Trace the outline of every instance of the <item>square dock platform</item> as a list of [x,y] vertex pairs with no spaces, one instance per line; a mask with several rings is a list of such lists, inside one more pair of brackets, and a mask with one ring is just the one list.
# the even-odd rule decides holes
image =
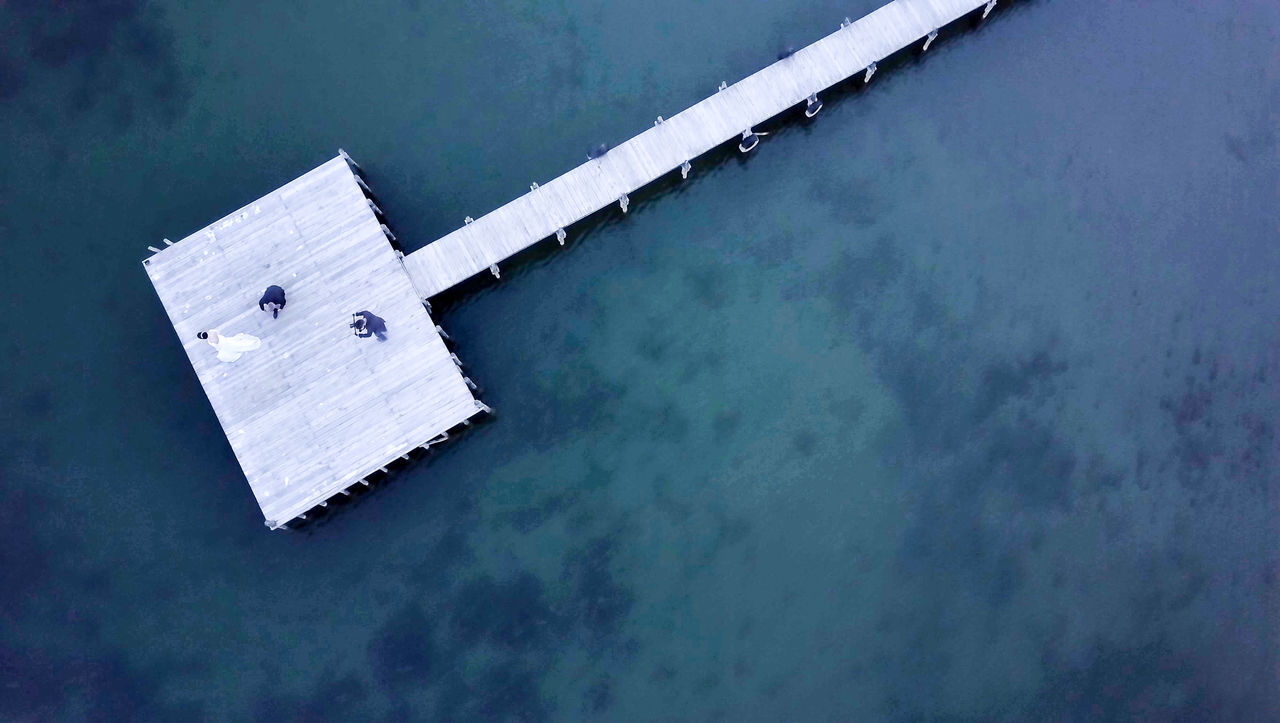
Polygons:
[[[266,196],[144,260],[145,267],[270,527],[276,530],[388,464],[486,409],[474,396],[429,315],[343,154]],[[227,335],[246,333],[261,338],[261,347],[228,364],[218,361],[215,350],[195,334],[214,328]],[[387,341],[356,337],[349,326],[354,312],[368,310],[387,321]],[[277,320],[256,306],[267,285],[283,286],[288,300]]]

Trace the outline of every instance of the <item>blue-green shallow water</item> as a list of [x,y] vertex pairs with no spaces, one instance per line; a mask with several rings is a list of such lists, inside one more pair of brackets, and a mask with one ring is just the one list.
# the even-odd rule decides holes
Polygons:
[[607,214],[573,230],[568,247],[536,251],[436,306],[497,417],[299,534],[270,533],[139,263],[148,244],[185,235],[347,149],[361,162],[406,247],[415,248],[576,164],[593,142],[618,142],[772,60],[781,46],[809,42],[877,4],[661,2],[639,5],[219,2],[196,6],[10,1],[1,6],[0,298],[8,317],[0,398],[0,716],[6,719],[861,720],[1260,720],[1277,710],[1277,379],[1280,375],[1277,10],[1275,4],[1016,2],[979,29],[954,28],[924,57],[884,69],[868,90],[832,95],[815,123],[790,119],[745,161],[724,152],[697,163],[690,182],[636,195],[628,217]]

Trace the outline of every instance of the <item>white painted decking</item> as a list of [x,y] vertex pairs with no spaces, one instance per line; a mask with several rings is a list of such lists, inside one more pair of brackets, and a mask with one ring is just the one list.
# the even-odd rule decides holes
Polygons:
[[[345,161],[341,156],[145,260],[145,268],[221,424],[269,526],[278,527],[334,496],[383,466],[471,417],[483,408],[472,395]],[[261,338],[262,346],[233,363],[218,362],[214,349],[195,335],[213,327],[229,335],[244,332]],[[388,341],[356,338],[348,326],[352,313],[367,309],[387,320]],[[287,305],[276,320],[256,306],[263,291],[271,283],[286,289]]]
[[719,92],[620,145],[440,239],[405,257],[405,266],[420,294],[427,299],[490,267],[642,187],[753,127],[902,49],[927,37],[931,32],[989,4],[987,0],[895,0],[868,15]]

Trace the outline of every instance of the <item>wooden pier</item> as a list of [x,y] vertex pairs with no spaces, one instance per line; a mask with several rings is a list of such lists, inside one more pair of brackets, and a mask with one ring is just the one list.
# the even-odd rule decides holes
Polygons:
[[651,128],[549,182],[532,187],[529,192],[405,257],[406,268],[422,298],[429,298],[484,270],[497,274],[499,263],[540,241],[554,236],[563,243],[566,227],[615,202],[626,212],[629,194],[678,168],[686,177],[695,158],[730,140],[744,140],[741,148],[749,150],[755,139],[743,139],[755,126],[814,97],[831,86],[859,74],[869,81],[879,61],[918,42],[926,51],[939,29],[977,10],[985,16],[995,5],[994,0],[895,0],[859,20],[843,24],[840,29],[732,85],[723,85],[717,93],[669,118],[661,119]]
[[[412,285],[345,153],[270,194],[145,259],[145,267],[251,487],[269,527],[279,528],[417,448],[429,444],[487,407],[478,401]],[[208,329],[259,336],[263,345],[232,363],[219,362],[214,349],[195,335]],[[354,312],[369,310],[387,322],[388,341],[357,338],[348,325]],[[257,307],[263,289],[273,284],[286,288],[287,302],[277,319]]]
[[[307,514],[415,449],[448,439],[448,432],[488,408],[471,393],[475,388],[429,315],[429,298],[486,269],[497,276],[499,263],[547,237],[565,241],[566,227],[615,202],[626,212],[629,194],[677,168],[687,178],[693,159],[730,140],[746,153],[760,143],[753,127],[803,102],[810,118],[822,108],[818,93],[857,74],[869,81],[879,61],[916,43],[926,51],[942,27],[980,9],[984,18],[995,5],[995,0],[896,0],[731,86],[723,83],[715,94],[545,184],[533,184],[528,193],[405,257],[388,244],[390,233],[350,157],[346,153],[175,244],[165,240],[143,263],[270,527],[275,530]],[[224,363],[197,333],[211,329],[261,338],[261,347]],[[356,338],[348,325],[352,314],[366,309],[387,320],[388,341]],[[257,299],[270,284],[285,288],[288,302],[277,320],[257,308]]]

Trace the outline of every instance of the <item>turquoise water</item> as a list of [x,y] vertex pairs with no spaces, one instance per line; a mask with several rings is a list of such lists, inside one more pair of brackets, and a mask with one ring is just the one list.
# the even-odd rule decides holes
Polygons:
[[1277,708],[1276,478],[1280,361],[1277,8],[1272,4],[1016,2],[979,28],[952,27],[924,57],[884,67],[868,89],[830,94],[817,120],[787,119],[748,159],[724,152],[696,162],[691,180],[633,195],[631,214],[605,214],[573,229],[564,250],[552,242],[436,303],[436,313],[498,416],[300,533],[270,534],[140,264],[148,244],[183,236],[347,149],[362,165],[404,245],[412,250],[577,164],[591,144],[620,141],[771,61],[781,47],[810,42],[877,3],[472,4],[222,2],[205,6],[11,1],[0,7],[0,122],[7,156],[0,168],[0,297],[9,316],[0,420],[0,716],[8,719],[855,720],[974,719],[1262,719]]

